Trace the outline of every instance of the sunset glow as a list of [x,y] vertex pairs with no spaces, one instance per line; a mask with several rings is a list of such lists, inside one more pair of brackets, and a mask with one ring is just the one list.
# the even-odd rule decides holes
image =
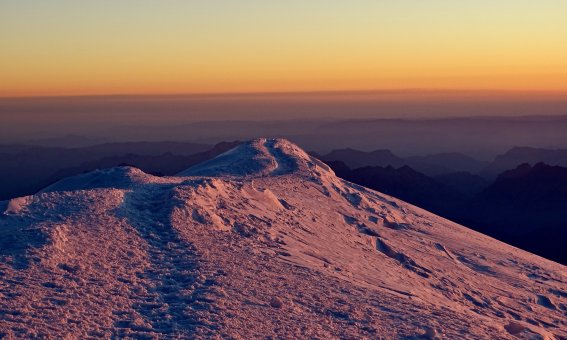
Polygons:
[[470,2],[437,0],[433,1],[348,1],[328,0],[271,2],[254,0],[232,1],[224,0],[202,1],[97,1],[89,2],[67,1],[0,1],[0,97],[100,94],[142,94],[355,90],[414,88],[431,89],[475,89],[567,91],[567,2],[550,0],[537,1],[485,0]]

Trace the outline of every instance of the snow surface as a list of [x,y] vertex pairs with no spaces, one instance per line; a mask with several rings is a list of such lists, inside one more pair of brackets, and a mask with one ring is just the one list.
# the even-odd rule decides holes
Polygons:
[[228,338],[393,338],[410,339],[431,338],[486,339],[538,338],[557,339],[567,337],[567,288],[565,267],[498,241],[393,198],[337,178],[328,167],[288,141],[279,139],[256,139],[174,177],[155,177],[127,167],[90,173],[63,180],[37,194],[0,203],[4,212],[0,217],[0,337],[27,338],[35,337]]

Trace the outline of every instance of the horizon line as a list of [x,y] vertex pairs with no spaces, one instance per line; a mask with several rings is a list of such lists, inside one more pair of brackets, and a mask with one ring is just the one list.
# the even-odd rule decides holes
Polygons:
[[333,95],[363,94],[390,95],[417,94],[464,94],[468,93],[473,94],[524,94],[528,93],[554,95],[567,95],[567,89],[520,89],[486,88],[455,89],[443,88],[380,88],[382,89],[336,90],[317,90],[295,91],[243,91],[195,92],[161,93],[157,92],[121,93],[64,94],[29,95],[4,96],[0,95],[0,100],[32,100],[36,99],[93,98],[164,97],[197,97],[252,96],[276,96],[295,95],[299,96],[320,95]]

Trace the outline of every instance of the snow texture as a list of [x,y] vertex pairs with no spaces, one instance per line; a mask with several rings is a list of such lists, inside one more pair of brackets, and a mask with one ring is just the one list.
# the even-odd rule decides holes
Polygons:
[[155,177],[129,167],[94,172],[62,180],[37,194],[0,203],[0,331],[0,338],[123,338],[287,338],[502,339],[525,338],[558,339],[567,337],[567,292],[566,267],[505,244],[386,195],[338,179],[328,167],[288,141],[279,139],[256,139],[174,177]]

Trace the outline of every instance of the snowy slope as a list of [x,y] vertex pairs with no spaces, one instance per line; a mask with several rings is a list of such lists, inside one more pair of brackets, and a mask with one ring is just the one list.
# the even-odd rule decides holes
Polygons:
[[86,337],[229,338],[460,338],[476,339],[511,338],[567,338],[567,280],[565,267],[500,242],[388,196],[341,180],[326,166],[290,142],[278,139],[259,139],[244,144],[212,160],[185,171],[175,177],[155,177],[128,167],[90,173],[61,181],[35,195],[2,202],[0,224],[0,336],[23,338],[40,336],[82,338]]

